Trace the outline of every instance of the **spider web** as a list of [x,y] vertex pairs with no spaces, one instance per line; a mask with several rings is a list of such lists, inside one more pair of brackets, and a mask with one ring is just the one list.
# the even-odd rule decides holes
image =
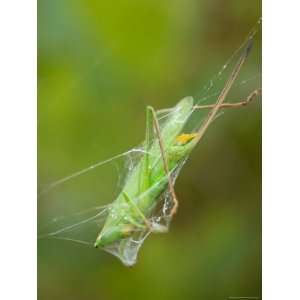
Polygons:
[[[143,156],[148,153],[144,142],[140,145],[115,156],[91,165],[70,175],[49,184],[40,191],[39,196],[40,201],[54,199],[57,205],[46,206],[51,209],[47,214],[49,222],[40,224],[38,238],[43,239],[56,239],[70,241],[92,247],[108,216],[117,213],[114,200],[108,204],[99,206],[99,197],[93,197],[93,201],[86,201],[86,207],[80,209],[78,203],[82,203],[77,195],[67,201],[64,198],[64,193],[59,190],[61,186],[74,182],[77,187],[79,178],[85,178],[89,180],[88,176],[92,174],[99,180],[105,176],[107,168],[111,171],[115,167],[117,171],[116,185],[114,189],[114,195],[110,200],[116,199],[138,167]],[[167,184],[158,196],[147,220],[151,226],[138,227],[127,237],[102,248],[104,250],[116,256],[127,266],[135,264],[139,250],[148,236],[154,232],[167,232],[173,216],[171,212],[175,202]],[[255,26],[245,40],[232,55],[219,71],[201,90],[194,101],[194,105],[214,103],[222,90],[224,83],[232,69],[232,67],[244,50],[250,39],[254,37],[261,20]],[[207,111],[194,110],[184,121],[184,126],[181,133],[192,133],[199,129],[207,115]],[[159,127],[162,131],[169,118],[175,111],[176,107],[172,109],[165,109],[156,112],[158,117]],[[174,186],[178,176],[189,156],[185,156],[169,173]],[[261,78],[259,74],[246,79],[239,80],[235,85],[244,86],[253,89],[253,84],[257,87],[257,80]],[[151,145],[158,144],[156,133],[152,128],[151,137]],[[138,196],[140,198],[150,196],[156,186],[152,186],[149,190]],[[124,202],[124,209],[130,204]],[[57,212],[67,212],[58,216]],[[161,154],[156,159],[162,159]],[[222,114],[215,115],[215,119]],[[97,173],[101,169],[101,174]],[[43,221],[45,216],[41,217]],[[230,99],[232,103],[234,99]]]

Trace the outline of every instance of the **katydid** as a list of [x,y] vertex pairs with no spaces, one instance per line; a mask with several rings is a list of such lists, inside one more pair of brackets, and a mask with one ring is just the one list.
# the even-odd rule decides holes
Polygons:
[[[96,240],[93,246],[105,248],[122,241],[132,236],[135,232],[142,231],[154,232],[167,230],[162,226],[155,226],[151,219],[152,214],[158,204],[160,196],[167,188],[172,196],[173,205],[170,211],[170,218],[176,211],[178,204],[174,189],[172,176],[181,162],[187,158],[203,136],[208,127],[215,118],[220,109],[231,107],[236,107],[248,104],[260,91],[256,90],[250,94],[246,100],[236,103],[224,103],[229,91],[234,83],[249,52],[251,41],[250,42],[237,63],[219,96],[215,104],[199,106],[195,105],[192,97],[187,97],[180,101],[174,108],[169,110],[168,116],[164,124],[161,128],[155,111],[152,107],[147,107],[146,138],[143,146],[144,153],[139,162],[137,163],[127,179],[120,193],[114,202],[110,205],[109,212],[103,227]],[[183,133],[184,127],[190,116],[196,109],[210,109],[206,118],[200,127],[196,132],[187,133]],[[153,128],[154,134],[151,134]]]

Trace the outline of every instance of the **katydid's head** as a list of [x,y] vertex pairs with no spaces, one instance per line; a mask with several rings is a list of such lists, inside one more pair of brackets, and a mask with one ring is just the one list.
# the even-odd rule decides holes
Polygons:
[[129,224],[122,224],[118,225],[112,225],[104,227],[102,231],[101,231],[94,244],[94,247],[98,248],[99,247],[103,247],[108,246],[114,243],[115,242],[125,238],[129,236],[134,230],[134,226]]

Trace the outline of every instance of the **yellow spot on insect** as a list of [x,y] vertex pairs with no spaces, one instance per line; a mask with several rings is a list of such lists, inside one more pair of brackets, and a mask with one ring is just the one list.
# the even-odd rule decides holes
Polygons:
[[197,133],[194,133],[190,134],[182,134],[176,137],[176,142],[181,145],[183,145],[187,143],[193,139],[198,135]]

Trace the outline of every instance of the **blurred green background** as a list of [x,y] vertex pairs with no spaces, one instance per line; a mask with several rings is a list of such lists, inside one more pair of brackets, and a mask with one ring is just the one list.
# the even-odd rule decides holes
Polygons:
[[[128,150],[142,141],[145,133],[145,106],[151,105],[158,109],[172,106],[186,95],[200,96],[202,87],[217,74],[221,67],[241,44],[262,13],[260,1],[218,0],[121,0],[117,1],[73,0],[38,0],[38,169],[40,190],[53,181],[96,162]],[[143,245],[136,265],[131,268],[124,267],[116,258],[104,252],[71,242],[47,239],[38,239],[38,299],[106,300],[133,299],[197,299],[214,300],[240,296],[261,297],[261,101],[257,100],[247,107],[228,111],[212,125],[180,174],[176,186],[180,207],[168,234],[152,235]],[[116,196],[118,177],[122,171],[115,164],[104,166],[90,173],[58,187],[38,200],[38,232],[43,231],[54,217],[98,205],[108,204]],[[254,48],[230,97],[231,101],[238,100],[260,85],[261,40],[257,33]],[[214,84],[212,92],[217,92],[226,78],[225,74]]]

